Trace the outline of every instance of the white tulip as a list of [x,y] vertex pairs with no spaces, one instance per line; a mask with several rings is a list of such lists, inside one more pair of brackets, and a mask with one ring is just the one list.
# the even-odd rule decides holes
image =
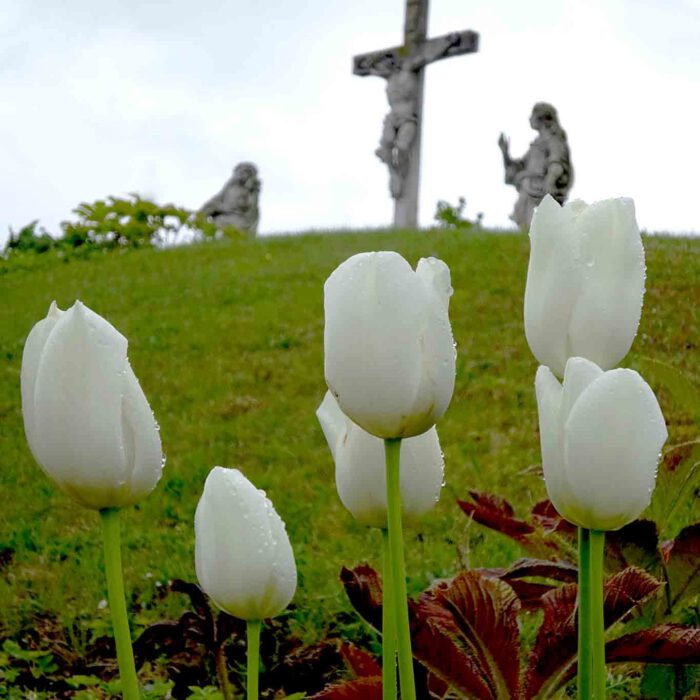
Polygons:
[[561,377],[568,357],[585,357],[605,369],[614,368],[630,349],[639,324],[644,293],[645,271],[644,250],[635,218],[634,202],[630,199],[608,199],[589,205],[577,199],[562,207],[548,194],[535,212],[530,230],[531,247],[524,306],[525,331],[529,345],[537,360]]
[[162,473],[163,459],[157,423],[127,358],[127,339],[104,319],[78,301],[65,313],[52,303],[47,316],[33,327],[25,343],[21,372],[22,408],[26,435],[30,449],[40,466],[64,491],[85,507],[97,509],[130,505],[148,495],[154,488]]
[[[317,411],[317,415],[336,465],[335,475],[338,494],[343,504],[362,525],[382,528],[387,528],[387,512],[385,450],[383,441],[363,430],[344,414],[332,394],[328,391]],[[444,477],[444,463],[436,429],[432,428],[419,436],[402,440],[400,456],[400,483],[403,516],[410,521],[417,519],[433,508],[439,499]]]
[[549,497],[559,513],[572,523],[592,530],[616,530],[639,517],[649,503],[654,488],[661,449],[667,438],[667,430],[659,404],[651,389],[638,373],[627,369],[617,369],[604,372],[595,364],[583,358],[571,358],[566,365],[563,387],[547,367],[540,366],[536,376],[536,386],[544,476]]
[[449,298],[452,292],[449,269],[443,262],[435,258],[421,259],[415,272],[399,254],[392,251],[356,254],[344,262],[330,276],[324,286],[325,323],[325,375],[328,386],[338,401],[343,412],[368,432],[382,438],[401,438],[422,434],[434,425],[448,407],[454,387],[456,353],[448,315]]
[[237,469],[214,467],[208,476],[195,515],[195,561],[197,577],[203,589],[219,608],[240,619],[251,621],[273,617],[283,611],[291,601],[296,590],[297,574],[293,553],[284,523],[263,491],[258,489]]

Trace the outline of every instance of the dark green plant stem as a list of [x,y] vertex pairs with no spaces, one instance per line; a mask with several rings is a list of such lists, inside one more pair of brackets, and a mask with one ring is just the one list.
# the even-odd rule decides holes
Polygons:
[[606,696],[606,684],[607,678],[605,658],[604,596],[603,589],[603,574],[605,535],[604,531],[590,530],[590,592],[592,675],[592,697],[596,700],[604,700]]
[[233,690],[229,680],[226,656],[225,651],[225,644],[221,643],[218,648],[216,654],[216,672],[218,681],[224,700],[234,700]]
[[400,456],[401,438],[385,439],[388,535],[394,602],[400,687],[401,700],[416,700],[410,632],[403,546],[400,482]]
[[138,700],[139,696],[138,678],[136,673],[129,627],[124,590],[120,546],[119,508],[107,508],[99,511],[101,517],[103,533],[105,566],[109,603],[114,633],[122,692],[123,700]]
[[389,548],[388,530],[384,527],[381,531],[382,536],[383,588],[382,621],[382,678],[383,700],[395,700],[397,691],[396,646],[395,604],[393,599],[394,589]]
[[591,662],[590,593],[590,533],[589,529],[578,527],[578,534],[578,666],[578,694],[579,700],[588,700],[591,696],[591,680],[592,666]]
[[260,620],[252,620],[247,622],[247,700],[258,700],[260,641],[261,626],[262,624]]

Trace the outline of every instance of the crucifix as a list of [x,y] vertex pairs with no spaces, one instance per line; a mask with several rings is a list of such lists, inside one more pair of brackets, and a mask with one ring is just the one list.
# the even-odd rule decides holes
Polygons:
[[387,80],[386,91],[390,109],[384,121],[380,144],[374,153],[387,165],[389,172],[389,190],[394,202],[394,226],[415,228],[418,224],[418,206],[423,95],[425,66],[442,58],[476,52],[478,48],[479,34],[472,31],[463,31],[427,40],[428,0],[406,0],[406,13],[404,27],[404,45],[356,56],[353,60],[353,73],[360,76],[375,75]]

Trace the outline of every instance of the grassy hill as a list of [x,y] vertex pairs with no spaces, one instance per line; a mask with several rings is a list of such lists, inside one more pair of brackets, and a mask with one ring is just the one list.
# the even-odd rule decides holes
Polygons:
[[[0,638],[30,623],[35,613],[53,612],[71,629],[71,644],[87,642],[89,627],[107,625],[107,613],[97,605],[105,596],[97,515],[72,504],[39,470],[28,451],[23,435],[19,391],[22,346],[30,327],[45,314],[52,298],[64,309],[78,297],[128,336],[130,359],[160,424],[167,463],[161,483],[151,497],[125,515],[123,536],[126,585],[143,606],[136,624],[163,617],[163,603],[155,603],[157,584],[178,576],[193,581],[193,514],[206,474],[213,465],[236,466],[269,494],[287,524],[299,568],[296,621],[299,629],[309,640],[321,634],[334,614],[348,608],[338,582],[339,567],[367,559],[378,564],[379,535],[356,525],[335,494],[332,461],[314,414],[323,396],[323,281],[344,258],[363,250],[394,249],[415,264],[421,256],[436,255],[450,264],[455,292],[450,310],[458,350],[457,383],[452,405],[438,427],[446,459],[447,483],[437,510],[407,535],[409,588],[415,592],[435,577],[450,575],[465,561],[476,566],[505,564],[518,554],[512,545],[468,522],[454,501],[471,489],[499,492],[522,509],[543,496],[533,384],[536,363],[526,344],[522,324],[522,301],[529,248],[526,235],[440,231],[309,235],[263,240],[225,241],[160,251],[142,250],[61,262],[48,261],[0,276],[0,499]],[[625,364],[634,368],[643,354],[698,374],[700,303],[700,239],[646,238],[648,273],[646,302],[639,334]],[[673,443],[696,436],[693,423],[660,392]]]

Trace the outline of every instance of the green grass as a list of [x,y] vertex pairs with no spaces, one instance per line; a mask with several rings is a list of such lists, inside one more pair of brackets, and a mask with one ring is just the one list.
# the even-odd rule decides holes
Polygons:
[[[64,309],[78,297],[128,336],[130,359],[160,424],[167,464],[160,485],[150,497],[126,514],[123,534],[126,588],[148,601],[157,582],[177,577],[193,580],[193,515],[206,474],[213,465],[236,466],[269,494],[287,524],[299,568],[296,621],[301,632],[310,639],[320,636],[335,613],[349,608],[338,581],[339,567],[365,560],[378,564],[379,536],[356,525],[335,494],[332,461],[314,413],[326,390],[323,375],[323,281],[343,259],[362,250],[397,249],[414,265],[421,256],[437,255],[450,265],[455,290],[450,313],[458,349],[457,382],[452,405],[438,427],[446,459],[447,483],[437,510],[407,534],[409,589],[415,592],[435,578],[453,574],[464,561],[476,566],[501,566],[519,554],[513,545],[467,521],[454,502],[470,489],[495,491],[523,509],[546,494],[538,471],[539,451],[533,384],[536,363],[525,342],[522,324],[522,301],[529,249],[526,235],[439,231],[356,233],[220,242],[160,251],[145,250],[58,262],[39,262],[31,268],[0,275],[0,493],[0,546],[15,550],[10,563],[0,571],[0,637],[28,624],[35,613],[49,611],[73,628],[71,642],[79,644],[86,628],[107,623],[97,604],[105,597],[98,516],[71,503],[38,468],[25,445],[21,417],[19,378],[23,340],[54,297]],[[645,354],[698,374],[700,286],[700,239],[646,238],[648,271],[647,294],[640,331],[626,365]],[[696,436],[692,422],[660,392],[673,443]],[[162,606],[139,615],[139,623],[164,615]]]

